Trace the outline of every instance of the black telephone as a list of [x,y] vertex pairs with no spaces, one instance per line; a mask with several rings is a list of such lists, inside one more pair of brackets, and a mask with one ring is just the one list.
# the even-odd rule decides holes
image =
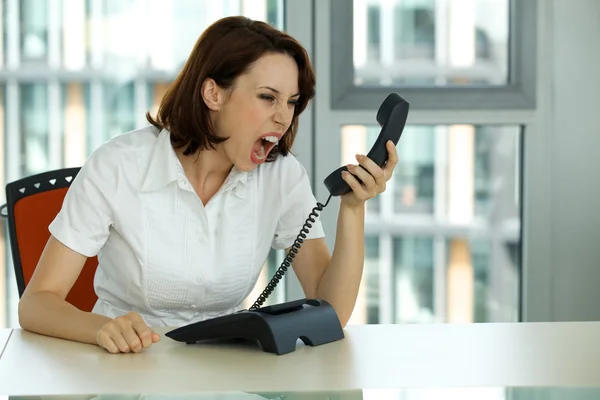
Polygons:
[[[352,188],[341,178],[341,172],[348,169],[344,166],[334,171],[323,181],[330,194],[325,204],[318,203],[313,209],[281,265],[257,300],[249,309],[204,321],[196,322],[167,332],[166,336],[176,341],[191,344],[202,341],[222,339],[249,339],[259,341],[263,351],[280,355],[295,351],[298,338],[311,347],[343,339],[344,335],[337,314],[330,304],[321,299],[301,299],[265,307],[261,307],[273,291],[291,264],[319,212],[327,206],[332,196],[340,196],[350,192]],[[391,93],[382,103],[375,118],[381,127],[380,133],[367,156],[382,168],[387,160],[386,142],[390,140],[397,145],[405,126],[409,110],[409,103],[396,93]]]

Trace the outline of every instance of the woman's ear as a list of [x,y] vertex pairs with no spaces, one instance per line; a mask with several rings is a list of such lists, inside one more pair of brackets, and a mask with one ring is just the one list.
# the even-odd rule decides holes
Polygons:
[[223,91],[216,83],[213,79],[207,78],[203,83],[201,88],[201,92],[203,100],[209,109],[215,111],[219,111],[222,105],[224,99],[224,95]]

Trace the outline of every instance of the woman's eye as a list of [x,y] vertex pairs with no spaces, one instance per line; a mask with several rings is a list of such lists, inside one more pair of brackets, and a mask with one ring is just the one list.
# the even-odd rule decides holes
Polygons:
[[270,101],[274,101],[275,100],[273,96],[267,95],[260,95],[260,98],[264,100]]

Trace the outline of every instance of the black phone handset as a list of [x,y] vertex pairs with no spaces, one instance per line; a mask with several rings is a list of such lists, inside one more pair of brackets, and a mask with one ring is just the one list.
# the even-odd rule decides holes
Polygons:
[[[350,192],[351,188],[342,178],[341,173],[348,168],[344,166],[334,171],[323,181],[330,194],[325,204],[318,202],[311,212],[282,263],[264,290],[249,309],[204,321],[189,324],[166,333],[171,339],[189,344],[206,340],[244,338],[258,340],[264,351],[280,355],[294,351],[298,337],[306,344],[314,346],[342,339],[344,335],[336,312],[326,301],[319,299],[304,299],[263,307],[264,303],[280,281],[294,259],[319,213],[326,207],[333,196],[340,196]],[[391,93],[382,103],[375,118],[381,127],[381,131],[367,156],[382,168],[388,159],[386,143],[390,139],[396,146],[405,127],[409,109],[409,103],[396,93]]]
[[[378,166],[383,167],[387,161],[388,155],[386,147],[386,141],[391,140],[396,146],[406,124],[409,108],[409,103],[396,93],[391,93],[381,105],[375,118],[381,127],[381,131],[371,149],[367,155],[367,157],[374,161]],[[349,170],[344,166],[334,171],[324,180],[324,184],[333,196],[338,196],[343,195],[351,191],[350,186],[341,178],[341,172]]]

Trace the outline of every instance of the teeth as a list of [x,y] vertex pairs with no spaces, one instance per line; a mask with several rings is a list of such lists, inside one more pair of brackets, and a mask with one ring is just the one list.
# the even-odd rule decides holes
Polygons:
[[254,153],[259,160],[261,160],[265,158],[265,152],[264,145],[261,145],[260,149],[256,152]]
[[278,138],[275,136],[267,136],[263,138],[263,139],[268,141],[272,143],[276,143],[278,142]]

